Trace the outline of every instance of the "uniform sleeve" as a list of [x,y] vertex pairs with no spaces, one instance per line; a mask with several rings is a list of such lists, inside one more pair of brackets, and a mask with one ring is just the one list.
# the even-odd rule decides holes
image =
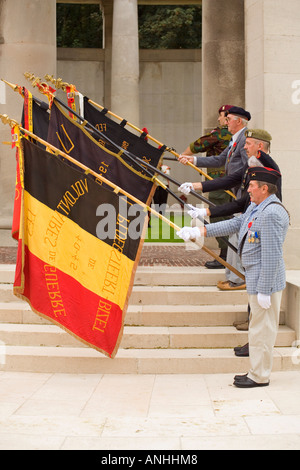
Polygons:
[[244,172],[242,168],[241,170],[235,172],[230,175],[228,175],[211,180],[202,182],[202,188],[203,186],[202,192],[209,192],[221,189],[229,189],[241,184],[242,183],[243,175]]
[[219,140],[217,136],[216,132],[212,132],[201,137],[194,142],[190,144],[190,150],[194,153],[201,153],[206,152],[217,144]]
[[231,216],[237,213],[242,213],[246,210],[245,209],[249,204],[250,199],[248,193],[247,193],[240,198],[224,204],[218,205],[214,207],[210,207],[211,216],[209,217],[214,217]]
[[216,168],[225,166],[226,158],[228,150],[227,147],[221,154],[216,156],[200,157],[196,157],[196,165],[197,167],[210,168]]

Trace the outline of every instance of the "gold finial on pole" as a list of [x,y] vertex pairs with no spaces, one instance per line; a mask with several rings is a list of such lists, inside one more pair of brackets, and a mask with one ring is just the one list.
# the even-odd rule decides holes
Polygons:
[[13,90],[14,91],[19,92],[19,86],[15,84],[11,83],[7,81],[2,78],[1,77],[1,81],[2,81],[12,88]]
[[29,80],[31,83],[33,87],[38,87],[40,93],[47,96],[50,104],[49,103],[50,108],[55,95],[54,94],[56,90],[52,89],[47,83],[41,81],[41,79],[33,74],[29,72],[25,72],[24,74],[25,78]]
[[25,72],[24,75],[26,79],[30,81],[33,87],[40,86],[41,84],[41,79],[33,74],[29,72]]
[[56,89],[61,89],[65,92],[67,91],[67,87],[75,89],[77,88],[73,85],[63,81],[61,78],[55,79],[53,76],[53,75],[46,74],[44,78],[45,78],[45,80],[51,83],[55,86]]
[[9,118],[10,117],[6,114],[0,114],[0,119],[2,122],[2,123],[6,125],[7,124],[12,128],[19,125],[19,124],[16,120]]

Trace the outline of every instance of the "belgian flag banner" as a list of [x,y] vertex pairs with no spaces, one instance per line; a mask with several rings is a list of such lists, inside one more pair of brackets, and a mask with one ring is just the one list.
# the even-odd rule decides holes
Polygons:
[[[62,107],[58,102],[54,99],[51,109],[51,114],[47,141],[70,156],[104,177],[141,201],[148,204],[151,201],[155,188],[151,178],[145,171],[129,159],[124,153],[123,149],[115,148],[115,152],[107,148],[106,144],[107,142],[96,133],[88,129],[87,126],[74,120]],[[155,166],[159,165],[160,152],[155,159]]]
[[114,357],[118,349],[122,336],[124,319],[134,279],[135,272],[141,249],[141,230],[130,230],[131,226],[144,228],[147,214],[142,206],[135,204],[129,199],[103,187],[84,173],[65,163],[61,159],[24,138],[21,143],[23,184],[20,231],[14,291],[17,296],[29,302],[33,311],[57,324],[83,342],[110,357]]

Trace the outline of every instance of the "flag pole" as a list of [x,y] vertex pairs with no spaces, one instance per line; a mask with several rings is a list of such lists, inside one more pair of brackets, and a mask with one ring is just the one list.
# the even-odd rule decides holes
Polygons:
[[[191,167],[207,179],[209,180],[213,180],[213,178],[190,162],[187,162],[187,166]],[[166,150],[168,151],[176,157],[176,161],[178,161],[179,155],[175,150],[167,146],[166,145]],[[149,134],[148,134],[144,137],[146,137],[153,141],[157,144],[162,146],[164,144],[160,142]],[[144,132],[143,131],[134,125],[128,122],[126,122],[126,124],[142,134]],[[103,110],[105,108],[104,107],[100,105],[89,99],[88,101],[96,107]],[[121,121],[124,119],[110,111],[106,112],[111,115],[117,119]],[[236,197],[231,191],[225,190],[225,192],[235,199],[236,199]]]
[[[169,175],[167,175],[162,172],[157,168],[155,168],[148,163],[136,156],[118,146],[106,136],[91,124],[87,122],[92,130],[102,137],[107,140],[116,147],[123,152],[124,155],[128,157],[141,167],[145,172],[145,166],[149,168],[171,182],[178,186],[181,184]],[[53,92],[54,90],[50,91],[48,85],[44,83],[40,83],[40,79],[29,73],[24,73],[25,77],[32,82],[33,87],[38,86],[39,91],[47,96],[49,101],[55,98]],[[193,195],[209,206],[215,207],[216,205],[200,194],[195,191],[196,190],[191,190],[191,195]],[[9,85],[14,91],[19,91],[22,97],[23,95],[20,91],[20,86],[12,84],[2,79],[5,83]],[[56,97],[57,102],[65,107],[71,111],[71,109],[63,102]],[[80,116],[75,112],[72,113],[84,122],[84,118]]]
[[[181,228],[159,213],[141,201],[107,179],[100,174],[97,173],[68,155],[29,131],[20,126],[16,121],[11,119],[6,115],[0,114],[0,118],[4,124],[9,124],[11,128],[18,127],[20,131],[29,136],[51,150],[55,155],[59,155],[68,160],[86,172],[99,179],[113,189],[116,194],[121,193],[133,201],[141,206],[146,210],[151,212],[152,214],[160,219],[177,231],[179,231]],[[207,253],[244,280],[244,276],[232,266],[217,255],[211,250],[195,240],[191,240],[203,249]]]
[[[66,91],[67,86],[74,87],[77,92],[76,87],[67,83],[62,81],[62,79],[54,79],[53,76],[45,75],[45,79],[53,84],[58,88],[60,88],[64,91]],[[213,178],[190,162],[187,162],[187,165],[194,169],[208,180],[213,180]],[[142,134],[144,130],[142,130],[130,122],[126,121],[126,124],[138,132]],[[167,146],[166,145],[166,150],[168,151],[176,157],[176,161],[178,161],[179,155],[175,150]],[[108,110],[107,113],[108,114],[122,122],[124,119],[111,111]],[[160,146],[163,146],[164,144],[160,142],[149,134],[145,136]],[[89,98],[88,102],[100,109],[105,109],[103,106],[97,103],[90,99]],[[237,198],[231,191],[225,190],[225,192],[235,199]]]
[[[173,196],[176,200],[190,208],[190,205],[185,203],[157,178],[147,170],[149,169],[155,173],[158,173],[178,186],[181,184],[168,175],[164,175],[160,170],[136,156],[118,146],[106,136],[91,124],[87,122],[93,131],[103,137],[123,152],[123,154],[136,164],[141,170],[147,173],[155,184],[160,186]],[[47,95],[50,102],[54,98],[53,89],[50,90],[46,83],[41,82],[40,78],[34,76],[33,74],[25,73],[24,76],[32,82],[34,87],[37,86],[40,92]],[[191,194],[195,196],[210,206],[215,206],[215,204],[205,198],[194,190],[191,190]],[[219,237],[235,252],[237,252],[237,248],[230,243],[226,237]],[[58,85],[64,90],[70,85],[64,82],[63,82]],[[76,111],[72,110],[72,114],[84,122],[84,118],[77,114]],[[7,82],[15,91],[20,90],[22,88]],[[57,98],[56,99],[59,103],[71,111],[71,109],[67,105]],[[206,225],[207,223],[204,218],[198,216],[197,218]],[[71,86],[75,89],[74,85]],[[52,78],[53,85],[54,83]]]
[[[32,82],[33,87],[37,86],[40,92],[48,96],[49,102],[55,98],[59,104],[63,106],[73,113],[74,115],[82,121],[87,123],[92,131],[104,138],[117,148],[122,151],[124,155],[135,161],[135,163],[140,162],[144,170],[145,166],[167,179],[178,186],[182,185],[169,175],[167,175],[151,165],[130,152],[120,147],[116,144],[104,134],[87,121],[81,116],[70,108],[62,101],[58,98],[54,96],[52,88],[51,91],[46,83],[42,82],[40,78],[34,76],[33,74],[27,72],[23,74],[28,80]],[[207,204],[212,207],[215,207],[216,205],[200,194],[194,190],[189,193]]]

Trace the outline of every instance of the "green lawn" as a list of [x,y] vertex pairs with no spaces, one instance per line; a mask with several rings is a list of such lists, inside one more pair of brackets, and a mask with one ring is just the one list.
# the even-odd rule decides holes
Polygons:
[[[181,239],[176,235],[176,231],[165,222],[157,217],[152,215],[150,222],[150,227],[148,227],[145,238],[145,242],[155,242],[159,243],[161,242],[184,243],[182,239]],[[168,213],[164,216],[179,227],[183,227],[185,225],[190,225],[191,218],[187,215],[183,213],[181,214]]]

